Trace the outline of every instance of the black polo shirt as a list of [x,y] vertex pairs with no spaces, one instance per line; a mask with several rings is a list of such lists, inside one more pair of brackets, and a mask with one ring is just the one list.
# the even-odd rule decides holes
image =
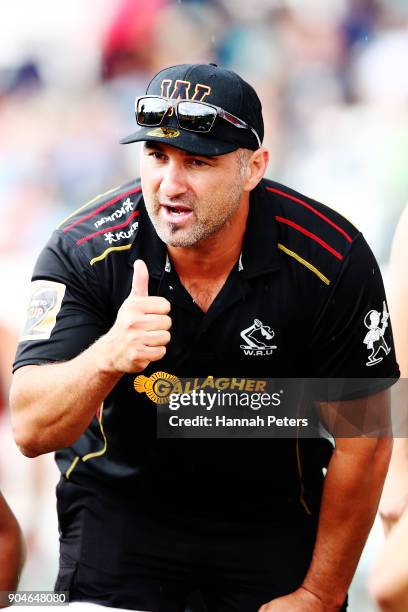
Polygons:
[[[145,210],[140,181],[134,181],[97,198],[72,214],[53,234],[35,265],[29,316],[13,367],[71,360],[112,327],[118,310],[130,291],[135,259],[144,259],[149,271],[149,294],[165,296],[171,303],[172,337],[164,359],[147,366],[146,377],[160,370],[181,377],[241,377],[250,378],[303,377],[343,379],[340,390],[326,390],[327,399],[348,399],[372,394],[392,384],[399,375],[389,321],[382,330],[379,318],[388,313],[380,271],[373,255],[360,232],[337,212],[280,184],[264,179],[252,193],[242,255],[206,314],[201,311],[181,283],[168,258],[165,244],[158,238]],[[328,456],[325,440],[236,440],[178,440],[156,439],[156,407],[146,396],[134,390],[135,375],[124,375],[104,402],[103,411],[95,416],[90,426],[72,446],[55,453],[63,478],[90,488],[114,489],[146,499],[171,498],[172,503],[190,503],[193,489],[201,500],[208,500],[217,489],[217,499],[255,498],[262,486],[270,503],[280,492],[296,496],[305,485],[319,480]],[[259,321],[268,335],[259,332]]]

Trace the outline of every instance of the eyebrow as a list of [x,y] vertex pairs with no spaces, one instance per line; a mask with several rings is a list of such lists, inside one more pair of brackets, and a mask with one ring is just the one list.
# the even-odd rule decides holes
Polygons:
[[149,149],[157,148],[161,148],[160,145],[160,143],[156,143],[155,141],[145,141],[144,144],[144,148]]
[[[161,151],[163,151],[162,143],[154,141],[145,141],[144,144],[144,148],[148,150],[152,150],[155,149]],[[201,154],[190,152],[186,150],[182,149],[178,149],[183,151],[186,155],[186,156],[193,157],[198,157],[209,160],[215,161],[219,156],[212,156]]]

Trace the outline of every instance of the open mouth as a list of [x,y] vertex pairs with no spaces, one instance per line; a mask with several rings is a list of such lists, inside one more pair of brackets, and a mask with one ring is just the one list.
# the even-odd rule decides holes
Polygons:
[[161,204],[161,208],[164,219],[173,223],[180,223],[186,220],[191,217],[193,213],[192,209],[187,206],[180,204]]
[[182,205],[181,205],[164,204],[163,206],[171,213],[180,214],[192,212],[190,208],[186,206]]

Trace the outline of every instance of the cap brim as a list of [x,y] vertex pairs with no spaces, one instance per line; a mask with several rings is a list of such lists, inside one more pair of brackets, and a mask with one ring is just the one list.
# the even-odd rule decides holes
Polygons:
[[222,141],[211,137],[211,133],[205,134],[200,134],[172,127],[150,127],[146,128],[142,128],[120,140],[120,144],[128,144],[141,141],[157,141],[189,152],[197,155],[212,156],[222,155],[236,150],[241,146],[235,143]]

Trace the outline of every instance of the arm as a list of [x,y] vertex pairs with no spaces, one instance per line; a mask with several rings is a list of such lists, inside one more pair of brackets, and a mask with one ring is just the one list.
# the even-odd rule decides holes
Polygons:
[[406,509],[400,520],[393,529],[385,543],[370,575],[369,588],[371,594],[379,606],[382,612],[403,612],[407,611],[408,593],[408,509]]
[[106,338],[101,338],[91,347],[72,360],[63,363],[35,366],[24,366],[14,374],[10,397],[14,438],[22,453],[28,457],[33,457],[71,445],[87,428],[100,405],[122,375],[109,370],[108,364],[104,362]]
[[[377,438],[355,437],[357,438],[337,438],[335,449],[327,469],[320,512],[318,530],[312,561],[301,588],[286,597],[277,599],[262,607],[260,612],[284,611],[315,612],[328,612],[339,610],[344,601],[362,551],[376,514],[383,484],[391,455],[392,441],[389,437]],[[381,415],[386,414],[389,410],[389,391],[384,391],[369,398],[369,409]],[[362,400],[353,400],[342,402],[340,410],[365,411],[367,407],[367,397]],[[339,414],[339,403],[321,404],[322,413]]]
[[135,267],[131,293],[119,310],[117,318],[111,329],[91,346],[76,357],[66,362],[47,365],[22,367],[14,376],[10,398],[14,436],[24,455],[32,457],[70,445],[85,431],[98,408],[123,374],[142,371],[150,362],[161,359],[165,353],[165,346],[170,340],[171,319],[168,315],[170,304],[164,298],[147,295],[148,275],[146,265],[140,261]]
[[304,582],[305,587],[324,601],[339,606],[344,600],[375,517],[392,449],[392,441],[388,438],[373,439],[355,438],[337,440],[335,451],[328,467],[324,489],[319,522],[319,528],[312,562]]
[[[0,494],[0,592],[16,590],[20,573],[23,565],[24,557],[22,535],[18,523],[1,493]],[[8,601],[2,601],[0,597],[0,608],[8,605]]]

